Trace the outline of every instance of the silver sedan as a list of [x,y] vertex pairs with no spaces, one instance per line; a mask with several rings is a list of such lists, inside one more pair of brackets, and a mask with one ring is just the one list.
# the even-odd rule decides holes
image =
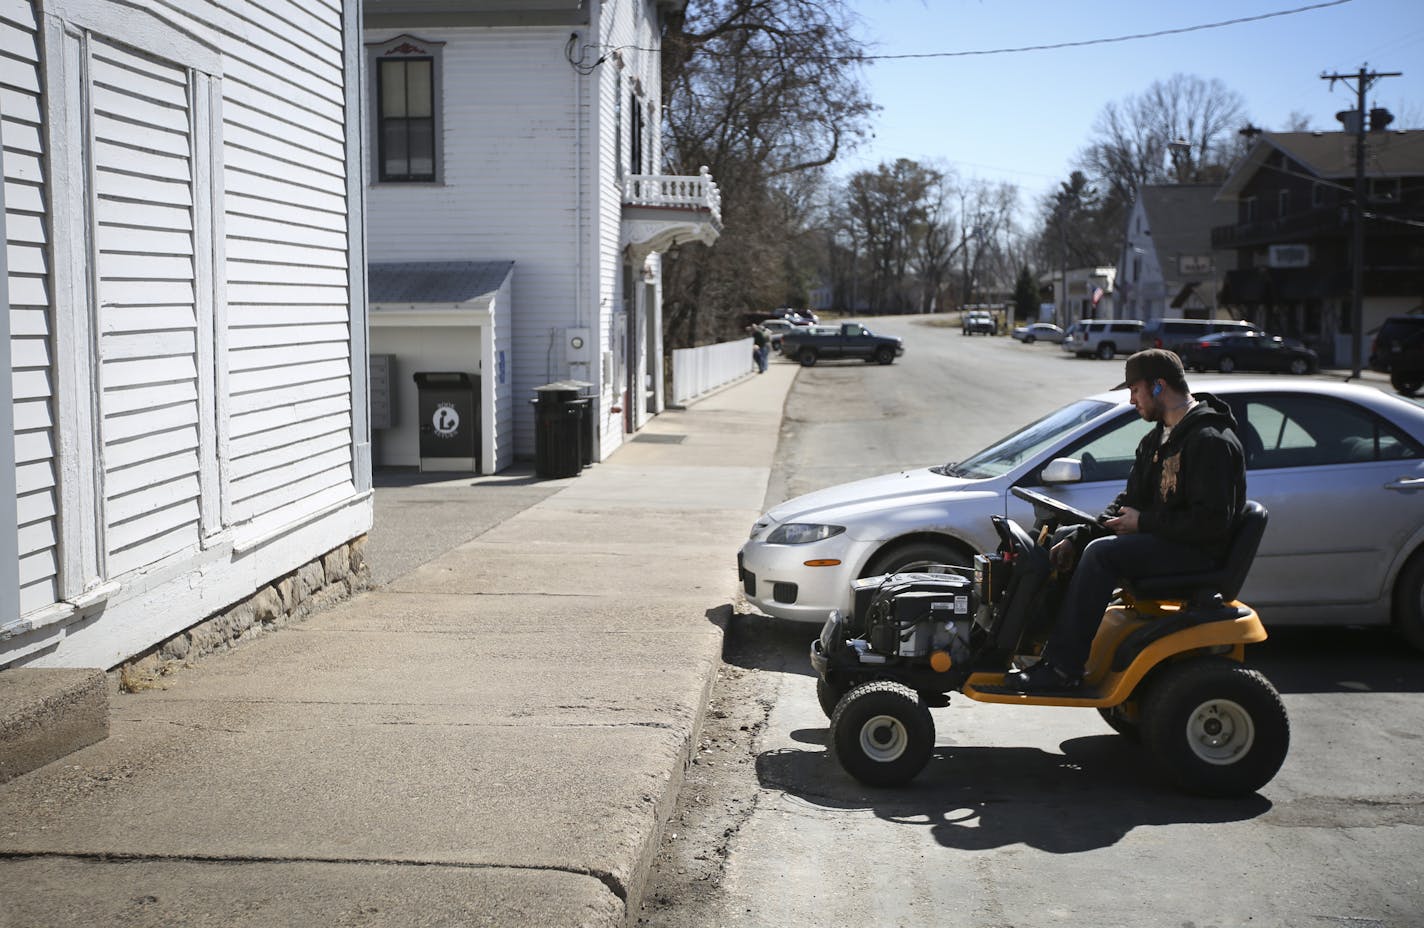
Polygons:
[[[1424,406],[1368,387],[1315,381],[1235,380],[1199,383],[1231,405],[1240,427],[1248,465],[1248,496],[1267,506],[1270,522],[1242,597],[1270,624],[1397,624],[1413,644],[1424,649]],[[831,609],[848,610],[851,580],[926,563],[969,564],[975,552],[993,550],[998,542],[988,516],[1003,515],[1026,526],[1033,523],[1031,507],[1008,491],[1016,485],[1038,489],[1082,510],[1099,512],[1124,486],[1138,442],[1149,427],[1128,403],[1126,390],[1093,395],[1070,404],[960,462],[875,477],[814,492],[776,506],[758,520],[737,559],[746,598],[767,615],[821,624]]]
[[1026,344],[1032,344],[1038,341],[1042,341],[1061,344],[1065,336],[1064,330],[1058,326],[1051,323],[1034,323],[1028,325],[1015,328],[1012,333],[1012,337]]

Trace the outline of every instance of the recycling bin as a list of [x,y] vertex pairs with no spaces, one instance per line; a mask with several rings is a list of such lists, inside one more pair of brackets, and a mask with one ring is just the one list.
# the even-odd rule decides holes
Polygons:
[[443,471],[476,472],[478,468],[479,437],[478,401],[480,389],[480,376],[461,372],[415,372],[413,378],[417,387],[419,426],[420,471]]
[[535,464],[536,476],[547,479],[578,476],[583,466],[584,419],[588,404],[587,400],[580,399],[578,386],[560,381],[535,388],[536,446]]

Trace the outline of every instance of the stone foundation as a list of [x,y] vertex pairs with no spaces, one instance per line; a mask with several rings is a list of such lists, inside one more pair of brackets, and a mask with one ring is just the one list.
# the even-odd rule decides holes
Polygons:
[[307,563],[292,572],[265,585],[244,600],[206,618],[114,670],[120,690],[130,692],[159,686],[158,679],[205,655],[221,652],[344,600],[369,586],[370,571],[364,555],[367,536],[363,535]]

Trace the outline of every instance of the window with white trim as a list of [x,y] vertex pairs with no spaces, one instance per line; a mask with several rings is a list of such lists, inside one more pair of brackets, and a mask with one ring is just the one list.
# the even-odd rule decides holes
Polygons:
[[441,156],[441,43],[422,40],[411,36],[401,36],[383,44],[370,46],[373,143],[375,180],[380,183],[432,183],[440,180]]

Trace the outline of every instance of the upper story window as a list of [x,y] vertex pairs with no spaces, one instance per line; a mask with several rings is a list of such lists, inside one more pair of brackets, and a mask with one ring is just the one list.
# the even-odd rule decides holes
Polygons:
[[630,144],[629,173],[636,175],[645,173],[644,168],[644,138],[646,128],[642,108],[636,95],[630,95],[629,107],[630,113]]
[[374,169],[375,179],[380,183],[435,182],[440,179],[441,157],[439,114],[441,110],[441,43],[424,41],[410,36],[401,36],[382,44],[369,46],[374,92],[372,96],[375,162]]
[[1283,189],[1278,191],[1278,216],[1285,217],[1290,211],[1290,190]]
[[1257,216],[1257,201],[1255,196],[1242,198],[1242,212],[1241,217],[1244,222],[1252,222],[1256,220]]

